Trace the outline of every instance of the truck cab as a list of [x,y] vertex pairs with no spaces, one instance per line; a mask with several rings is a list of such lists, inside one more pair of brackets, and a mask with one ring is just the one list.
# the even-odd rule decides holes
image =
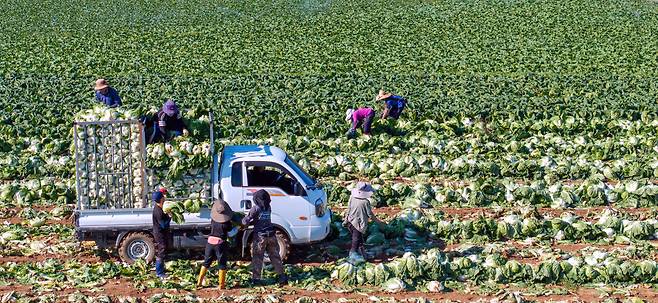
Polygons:
[[283,232],[291,244],[300,244],[321,241],[329,234],[331,220],[327,205],[327,195],[312,177],[307,174],[299,165],[280,148],[269,146],[244,145],[246,146],[228,146],[224,148],[218,170],[214,175],[218,176],[218,180],[212,180],[216,188],[213,192],[221,195],[234,211],[247,213],[253,205],[252,197],[254,193],[261,189],[267,190],[271,198],[272,216],[272,222],[280,232]]

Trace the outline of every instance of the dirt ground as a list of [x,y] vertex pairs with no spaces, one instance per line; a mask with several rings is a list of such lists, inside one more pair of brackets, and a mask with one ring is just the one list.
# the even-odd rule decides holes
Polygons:
[[[506,299],[514,301],[514,292],[521,292],[524,299],[542,302],[595,302],[610,298],[624,299],[630,297],[639,297],[649,302],[658,302],[658,290],[642,285],[635,285],[626,289],[607,289],[603,286],[597,287],[566,288],[566,295],[564,286],[553,286],[560,289],[559,294],[537,295],[510,285],[503,285],[507,290],[494,294],[484,294],[476,289],[463,289],[440,293],[427,293],[412,291],[390,294],[377,289],[365,289],[349,292],[325,292],[304,290],[290,286],[283,288],[268,287],[255,289],[247,288],[239,288],[220,291],[213,288],[205,288],[193,291],[152,288],[142,291],[135,287],[130,279],[110,279],[102,286],[92,289],[65,288],[56,293],[63,302],[70,293],[80,292],[90,296],[107,295],[112,297],[125,296],[148,298],[156,294],[165,293],[184,295],[192,294],[202,298],[215,298],[222,295],[235,297],[247,294],[261,296],[273,294],[285,302],[293,301],[300,297],[310,297],[322,302],[373,302],[379,300],[384,301],[388,298],[402,299],[409,298],[425,298],[436,301],[474,302],[480,300],[484,302],[496,302]],[[68,255],[45,254],[32,256],[0,256],[0,263],[13,262],[19,263],[44,261],[50,259],[65,261],[73,257]],[[439,208],[448,216],[470,217],[482,214],[488,216],[497,215],[493,208]],[[96,263],[108,260],[120,262],[116,254],[105,254],[89,249],[74,256],[76,260],[85,263]],[[561,210],[546,208],[537,209],[539,213],[557,216],[566,211],[585,217],[602,212],[604,207]],[[568,244],[556,243],[550,247],[567,252],[576,252],[590,245],[607,251],[628,246],[626,245]],[[29,285],[13,285],[0,286],[0,294],[14,292],[35,297],[41,295]],[[308,253],[294,253],[287,263],[311,266],[322,264],[322,259],[310,258]],[[383,207],[375,209],[376,214],[391,216],[400,212],[400,207]],[[47,224],[55,224],[72,225],[70,218],[48,219]],[[535,263],[541,261],[536,257],[522,257],[512,254],[509,258],[522,260],[527,263]],[[14,218],[0,218],[6,224],[23,224],[25,219],[13,217]],[[624,209],[620,211],[638,214],[650,213],[651,209]],[[511,248],[521,249],[529,246],[516,241],[505,243]],[[55,235],[40,236],[51,244],[59,238]],[[461,244],[443,245],[438,246],[446,250],[453,250]],[[386,257],[377,256],[373,262],[386,262]],[[319,244],[312,249],[322,251],[325,246]],[[39,210],[47,211],[53,207],[40,207]],[[658,241],[651,241],[652,245],[658,247]],[[330,258],[325,260],[334,261]]]
[[[440,293],[429,293],[414,291],[395,293],[389,293],[374,289],[364,289],[357,291],[340,293],[336,292],[318,292],[298,289],[290,286],[282,288],[277,287],[239,288],[224,290],[218,290],[212,286],[193,291],[162,289],[155,288],[141,291],[133,287],[131,281],[124,279],[113,279],[106,282],[103,286],[93,289],[78,289],[68,288],[57,292],[57,296],[63,299],[71,293],[79,292],[91,296],[106,295],[112,297],[127,296],[141,298],[148,298],[154,295],[164,293],[180,295],[192,294],[201,298],[216,298],[220,296],[227,296],[236,297],[248,294],[263,296],[272,294],[286,302],[290,302],[302,297],[307,297],[326,302],[341,302],[347,299],[351,302],[370,302],[392,298],[399,300],[407,298],[424,298],[435,301],[473,302],[479,300],[486,302],[497,302],[504,299],[514,299],[513,294],[521,290],[512,286],[507,286],[507,291],[486,295],[479,294],[474,290],[470,289]],[[658,291],[647,286],[642,285],[615,292],[611,289],[586,287],[566,290],[567,294],[529,295],[522,295],[523,299],[541,302],[597,302],[612,298],[622,299],[630,297],[642,298],[648,302],[658,302]],[[22,294],[36,297],[43,294],[31,290],[29,286],[19,285],[0,286],[0,295],[12,291]]]

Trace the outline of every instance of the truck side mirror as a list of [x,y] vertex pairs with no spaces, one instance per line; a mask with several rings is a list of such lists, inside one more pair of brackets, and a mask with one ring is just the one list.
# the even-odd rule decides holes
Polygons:
[[241,203],[241,208],[245,209],[249,209],[253,206],[252,205],[250,200],[242,200]]

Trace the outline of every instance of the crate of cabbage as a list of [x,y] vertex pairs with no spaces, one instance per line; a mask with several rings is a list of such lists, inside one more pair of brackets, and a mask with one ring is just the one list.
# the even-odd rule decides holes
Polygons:
[[[76,161],[77,205],[75,213],[75,226],[78,239],[95,241],[98,247],[116,247],[122,259],[128,263],[141,258],[151,260],[154,256],[154,246],[151,234],[152,224],[152,204],[148,199],[148,193],[165,186],[168,190],[166,209],[172,216],[173,249],[187,249],[204,248],[210,228],[210,205],[212,198],[224,198],[237,213],[247,213],[251,207],[254,191],[266,189],[272,197],[272,218],[282,258],[286,258],[292,245],[302,245],[322,240],[328,235],[331,217],[327,207],[327,196],[321,186],[281,149],[269,146],[241,145],[224,147],[220,155],[214,150],[212,115],[209,113],[209,143],[200,142],[197,138],[180,137],[160,146],[152,145],[146,148],[143,140],[144,132],[142,126],[132,120],[117,120],[77,122],[76,127],[84,126],[93,130],[74,130]],[[256,167],[277,168],[277,177],[271,179],[271,186],[250,184]],[[236,239],[241,245],[243,254],[248,250],[252,231],[248,229],[237,234]],[[116,146],[129,148],[119,157],[113,156]],[[94,138],[99,132],[98,128],[109,133],[111,138]],[[103,115],[103,117],[123,117],[116,114]],[[135,140],[125,145],[124,140]],[[116,130],[128,129],[125,133]]]
[[102,107],[95,107],[76,114],[76,121],[72,130],[73,140],[71,150],[75,156],[76,170],[76,190],[79,209],[100,209],[145,208],[152,206],[148,198],[148,193],[163,187],[169,189],[169,197],[177,201],[191,200],[208,200],[210,196],[210,170],[211,156],[214,151],[209,138],[200,138],[204,134],[210,134],[210,115],[200,115],[195,111],[188,111],[191,136],[181,136],[165,143],[145,144],[145,131],[137,113],[123,109],[113,109]]

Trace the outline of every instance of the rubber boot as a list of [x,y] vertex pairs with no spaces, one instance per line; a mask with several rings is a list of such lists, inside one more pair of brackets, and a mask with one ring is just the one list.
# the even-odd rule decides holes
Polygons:
[[288,285],[288,278],[286,274],[281,274],[283,275],[279,275],[278,279],[278,283],[281,287],[282,286]]
[[222,290],[226,289],[226,278],[227,270],[223,269],[224,270],[219,270],[218,279],[219,277],[219,282],[218,289]]
[[198,278],[196,287],[199,288],[201,288],[203,283],[203,281],[208,269],[204,266],[202,266],[200,270],[200,272]]
[[365,260],[367,257],[365,249],[362,245],[359,249],[359,252],[363,259]]
[[365,262],[365,259],[357,252],[353,252],[351,251],[348,257],[348,261],[352,264],[355,265],[360,264]]

